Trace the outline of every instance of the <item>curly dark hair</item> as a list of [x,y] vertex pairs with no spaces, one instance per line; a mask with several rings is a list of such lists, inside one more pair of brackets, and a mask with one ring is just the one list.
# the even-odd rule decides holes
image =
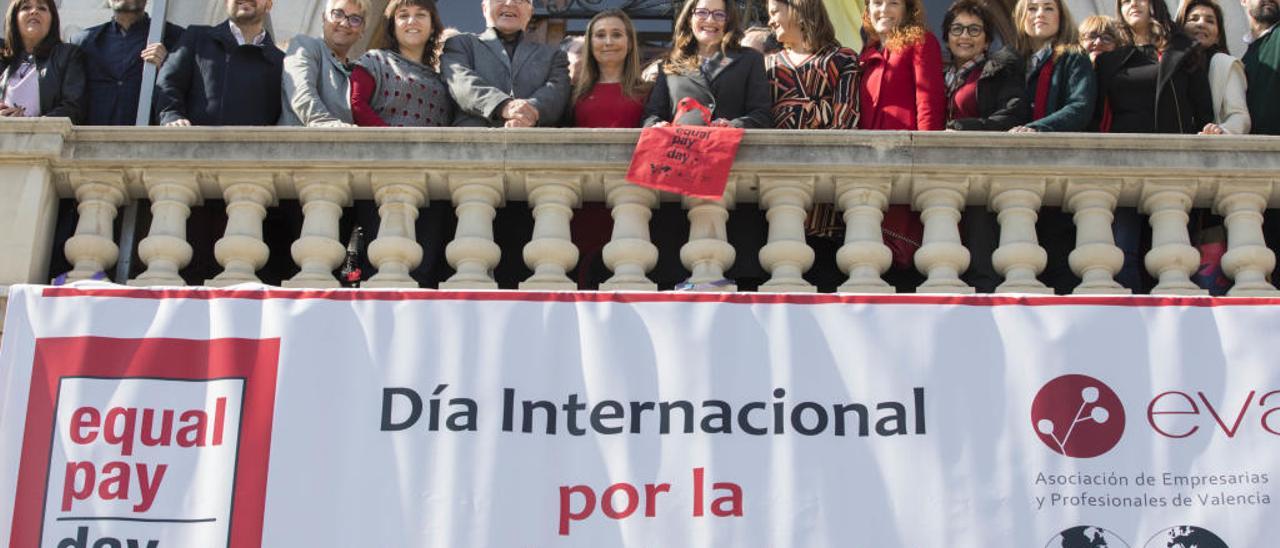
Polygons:
[[440,46],[440,37],[444,29],[436,4],[434,0],[390,0],[384,12],[385,21],[382,32],[374,36],[375,49],[388,49],[397,53],[402,53],[399,43],[395,36],[395,12],[402,8],[413,6],[419,7],[429,12],[431,21],[431,33],[425,46],[422,57],[419,61],[423,64],[432,67],[437,67]]

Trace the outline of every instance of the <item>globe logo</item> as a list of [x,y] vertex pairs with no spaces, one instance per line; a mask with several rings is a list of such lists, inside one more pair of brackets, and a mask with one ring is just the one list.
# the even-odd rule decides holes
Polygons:
[[1197,526],[1184,525],[1171,527],[1160,532],[1147,541],[1143,548],[1229,548],[1227,544],[1213,532]]
[[1046,544],[1044,548],[1097,548],[1101,547],[1112,548],[1130,548],[1129,544],[1111,531],[1096,526],[1082,525],[1063,530]]
[[1036,395],[1032,403],[1031,416],[1032,424],[1041,441],[1054,452],[1073,458],[1092,458],[1108,452],[1118,443],[1124,432],[1125,422],[1124,408],[1115,392],[1100,380],[1084,375],[1071,374],[1058,377],[1045,384]]

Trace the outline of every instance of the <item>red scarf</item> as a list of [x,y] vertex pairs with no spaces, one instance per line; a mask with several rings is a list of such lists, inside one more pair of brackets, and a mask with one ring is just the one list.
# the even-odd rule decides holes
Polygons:
[[1055,62],[1052,53],[1042,66],[1038,76],[1033,107],[1033,121],[1041,119],[1047,115],[1048,101],[1051,85],[1051,80]]

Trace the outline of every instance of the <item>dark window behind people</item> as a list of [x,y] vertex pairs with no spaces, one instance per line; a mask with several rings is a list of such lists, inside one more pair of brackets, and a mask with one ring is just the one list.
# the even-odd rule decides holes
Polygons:
[[1029,121],[1030,110],[1025,97],[1024,68],[1020,57],[1006,48],[990,53],[994,21],[984,4],[971,0],[960,0],[949,9],[944,18],[942,28],[951,57],[945,73],[947,96],[947,128],[957,130],[1005,131]]
[[76,34],[70,41],[84,51],[87,85],[85,95],[85,123],[92,125],[134,125],[137,120],[144,63],[151,63],[159,67],[177,44],[183,31],[182,27],[166,22],[161,42],[148,44],[151,22],[146,12],[147,0],[109,0],[108,4],[113,12],[112,19],[102,24],[87,28]]
[[60,22],[56,5],[53,0],[13,0],[5,13],[4,33],[8,40],[0,42],[0,65],[4,66],[0,78],[0,117],[69,117],[75,124],[82,121],[82,105],[85,83],[82,53],[76,46],[62,42],[60,38]]
[[277,48],[263,24],[272,4],[272,0],[226,0],[227,21],[215,26],[191,26],[184,33],[176,49],[162,68],[159,78],[160,122],[168,126],[277,125],[281,112],[283,52]]
[[766,74],[769,81],[773,103],[772,110],[775,127],[783,129],[855,129],[858,122],[858,82],[859,68],[856,51],[840,46],[821,0],[768,0],[769,24],[783,49],[766,57]]
[[391,0],[386,9],[384,26],[375,37],[376,47],[362,56],[352,74],[351,105],[356,124],[362,126],[433,127],[450,125],[453,121],[455,109],[447,87],[435,67],[440,34],[444,30],[433,0]]
[[1211,94],[1207,77],[1207,60],[1194,43],[1174,22],[1163,0],[1117,0],[1116,7],[1122,30],[1131,44],[1098,56],[1095,65],[1098,79],[1099,107],[1094,116],[1098,130],[1120,133],[1197,133],[1213,120]]
[[525,30],[532,17],[533,7],[531,0],[483,0],[482,5],[489,28],[480,35],[462,34],[447,39],[441,59],[441,72],[460,111],[454,122],[456,126],[510,127],[557,126],[569,103],[570,85],[567,55],[554,46],[536,43],[528,37]]
[[639,127],[644,115],[644,100],[648,85],[641,80],[641,65],[638,51],[639,45],[634,27],[629,17],[621,10],[606,10],[595,15],[588,24],[585,37],[583,62],[573,89],[573,126],[578,127],[606,127],[629,128]]
[[768,128],[773,126],[771,107],[772,102],[764,69],[763,55],[756,50],[740,46],[742,31],[739,13],[734,3],[721,0],[687,1],[675,19],[672,50],[663,58],[658,71],[656,84],[647,102],[645,125],[670,122],[681,100],[687,97],[695,99],[712,111],[713,124],[749,128]]

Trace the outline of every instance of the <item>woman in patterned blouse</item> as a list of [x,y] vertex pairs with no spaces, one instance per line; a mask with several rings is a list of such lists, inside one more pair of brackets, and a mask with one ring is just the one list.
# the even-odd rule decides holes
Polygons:
[[769,26],[783,49],[766,57],[766,74],[770,83],[773,102],[772,111],[776,127],[782,129],[856,129],[858,121],[858,69],[857,52],[840,46],[821,0],[768,0]]

